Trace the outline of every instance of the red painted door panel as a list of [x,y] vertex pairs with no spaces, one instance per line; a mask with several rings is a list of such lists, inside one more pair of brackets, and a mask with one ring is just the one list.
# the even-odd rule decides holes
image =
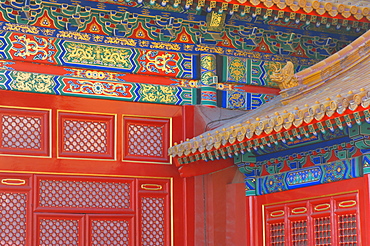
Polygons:
[[87,215],[87,245],[92,246],[105,246],[109,245],[120,246],[131,246],[135,245],[134,230],[134,216],[123,216],[119,214],[101,215],[95,215]]
[[38,213],[34,213],[34,231],[35,245],[42,246],[85,246],[85,216],[80,214],[60,214]]
[[31,197],[30,186],[29,186],[31,177],[29,175],[25,175],[13,174],[15,175],[0,174],[0,245],[23,246],[31,245],[31,222],[30,218],[31,210]]

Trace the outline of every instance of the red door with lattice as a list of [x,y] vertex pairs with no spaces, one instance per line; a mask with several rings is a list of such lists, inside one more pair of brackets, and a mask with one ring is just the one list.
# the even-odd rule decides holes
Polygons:
[[0,91],[0,189],[0,245],[13,246],[56,246],[88,246],[95,245],[104,246],[123,245],[127,246],[146,245],[168,246],[173,245],[186,245],[186,216],[191,217],[191,213],[185,214],[186,198],[184,192],[187,184],[180,176],[167,151],[173,142],[179,142],[184,136],[183,106],[143,104],[26,93]]

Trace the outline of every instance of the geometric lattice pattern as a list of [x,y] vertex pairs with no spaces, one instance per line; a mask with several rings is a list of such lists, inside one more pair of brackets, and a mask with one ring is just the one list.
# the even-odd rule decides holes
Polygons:
[[27,220],[26,222],[27,208],[27,194],[23,193],[10,193],[0,192],[0,245],[13,246],[20,246],[26,245],[26,228]]
[[357,242],[358,242],[357,235],[357,223],[356,214],[347,214],[343,215],[339,215],[338,218],[338,227],[339,233],[338,231],[339,239],[339,245],[358,245]]
[[79,220],[75,219],[61,219],[41,219],[39,223],[40,228],[39,229],[39,242],[37,242],[37,245],[67,246],[79,246]]
[[308,245],[308,237],[307,224],[307,220],[303,220],[299,221],[292,221],[291,226],[292,233],[291,231],[292,239],[292,245],[295,246],[301,246]]
[[133,124],[128,125],[128,154],[131,155],[153,157],[163,157],[163,131],[162,127],[156,126],[145,125]]
[[63,152],[91,153],[106,154],[107,150],[108,127],[106,122],[85,121],[81,120],[63,120]]
[[2,115],[1,120],[1,127],[2,125],[1,134],[1,147],[3,148],[40,150],[41,148],[42,131],[41,124],[42,120],[41,117],[30,116],[6,115]]
[[315,245],[320,246],[324,246],[331,245],[331,227],[330,218],[329,216],[327,217],[314,218],[314,231]]
[[164,198],[142,197],[141,200],[141,238],[142,246],[165,246],[165,229],[164,222],[165,224],[164,215],[165,202]]
[[129,222],[126,220],[94,220],[91,224],[92,235],[91,238],[91,246],[129,246]]
[[284,230],[284,223],[273,223],[275,224],[270,224],[270,241],[272,246],[284,246],[285,239]]
[[39,180],[39,202],[38,206],[42,207],[59,208],[83,208],[106,209],[129,209],[131,205],[131,187],[129,183],[117,182],[99,182],[89,181],[55,180]]

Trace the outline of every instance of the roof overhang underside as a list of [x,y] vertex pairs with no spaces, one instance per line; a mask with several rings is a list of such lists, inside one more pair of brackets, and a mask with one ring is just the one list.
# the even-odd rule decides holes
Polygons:
[[348,46],[332,56],[309,68],[294,75],[280,74],[283,79],[296,81],[295,85],[281,91],[279,96],[255,110],[248,112],[237,118],[227,122],[222,126],[179,144],[175,144],[168,152],[175,158],[175,163],[183,168],[187,165],[200,165],[206,161],[217,163],[221,160],[245,153],[255,148],[263,148],[267,145],[276,144],[280,141],[296,138],[308,138],[319,131],[331,131],[335,128],[341,128],[366,121],[370,124],[370,87],[369,83],[370,71],[370,30]]

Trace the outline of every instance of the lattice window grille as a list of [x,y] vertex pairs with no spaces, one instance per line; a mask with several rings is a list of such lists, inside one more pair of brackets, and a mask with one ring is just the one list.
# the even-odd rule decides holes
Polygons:
[[23,193],[10,193],[0,192],[0,209],[1,207],[0,216],[0,245],[13,246],[22,246],[26,244],[26,228],[27,222],[26,218],[27,212],[27,195]]
[[41,149],[42,131],[42,121],[41,117],[29,116],[3,115],[1,121],[2,128],[1,143],[1,147],[6,148],[16,149],[39,150]]
[[346,214],[344,215],[339,215],[338,218],[339,241],[339,245],[353,246],[357,246],[357,223],[356,214]]
[[283,222],[279,222],[281,223],[276,223],[270,224],[270,238],[271,246],[284,246],[285,244],[285,226]]
[[91,227],[92,231],[91,244],[93,246],[106,246],[110,245],[119,246],[129,246],[129,222],[125,220],[94,220]]
[[64,120],[63,125],[63,151],[67,152],[90,153],[99,154],[103,154],[107,153],[108,149],[108,127],[107,122],[88,121],[78,120]]
[[128,209],[131,205],[131,187],[130,183],[112,182],[75,181],[61,180],[39,180],[39,206],[43,207],[64,208],[77,208],[118,209]]
[[141,206],[142,236],[142,246],[165,246],[165,237],[164,212],[165,202],[164,198],[143,197],[141,200]]
[[314,221],[314,229],[315,245],[320,246],[327,246],[331,245],[332,241],[331,238],[332,234],[331,231],[332,229],[330,220],[330,216],[328,216],[326,217],[315,218]]
[[291,232],[293,246],[303,246],[308,245],[308,237],[307,224],[307,220],[303,220],[299,221],[293,221],[291,222],[291,226],[292,234]]
[[147,125],[133,124],[129,124],[128,127],[128,154],[131,155],[141,156],[158,157],[163,157],[163,131],[162,127],[158,126]]
[[80,238],[79,237],[79,221],[71,219],[41,219],[39,223],[40,223],[39,236],[39,240],[38,245],[66,246],[67,245],[74,246],[78,246]]

